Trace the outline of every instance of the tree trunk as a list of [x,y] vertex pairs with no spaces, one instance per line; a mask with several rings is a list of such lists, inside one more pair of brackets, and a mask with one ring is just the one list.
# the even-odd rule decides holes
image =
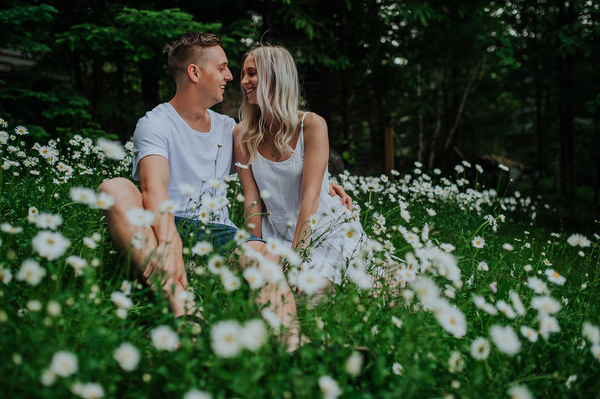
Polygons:
[[[574,62],[572,53],[564,55],[559,55],[558,63],[559,79],[559,130],[560,152],[560,187],[562,195],[572,196],[574,192],[574,123],[573,102],[574,72]],[[572,4],[567,5],[562,2],[559,11],[559,19],[560,23],[559,28],[566,26],[570,26],[574,21],[574,12]]]
[[454,123],[448,134],[444,147],[445,152],[449,147],[453,137],[458,127],[462,117],[466,103],[467,98],[475,79],[480,71],[484,65],[484,58],[477,63],[477,64],[473,70],[470,77],[469,81],[466,86],[460,103]]
[[422,162],[424,147],[424,135],[423,118],[422,105],[423,101],[422,96],[422,84],[421,67],[420,63],[417,67],[417,93],[418,105],[417,109],[418,113],[418,137],[417,160],[418,162]]
[[92,62],[92,97],[91,99],[92,113],[95,117],[96,120],[101,120],[101,114],[102,114],[100,105],[102,101],[103,91],[103,64],[104,60],[99,54],[94,54]]
[[430,148],[429,161],[427,170],[430,171],[433,169],[434,160],[437,143],[441,130],[442,124],[443,108],[444,90],[443,92],[444,76],[444,70],[442,69],[439,79],[438,86],[438,94],[437,92],[438,100],[436,114],[436,126],[432,138]]
[[537,182],[544,177],[544,154],[542,120],[542,92],[540,70],[538,41],[537,22],[537,15],[533,15],[532,19],[536,36],[533,40],[534,81],[535,99],[535,124],[534,122],[537,148],[537,163],[533,178],[533,184],[534,190],[537,190]]

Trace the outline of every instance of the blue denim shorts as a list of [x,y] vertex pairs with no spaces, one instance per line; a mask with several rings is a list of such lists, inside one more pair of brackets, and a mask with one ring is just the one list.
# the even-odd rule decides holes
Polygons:
[[[213,246],[214,250],[218,252],[222,255],[229,253],[235,249],[238,245],[234,239],[235,235],[238,230],[236,227],[222,224],[212,223],[204,224],[197,220],[180,217],[175,216],[175,223],[183,242],[193,237],[194,242],[203,241],[210,242]],[[246,241],[255,241],[266,242],[252,234],[250,234],[250,238]]]

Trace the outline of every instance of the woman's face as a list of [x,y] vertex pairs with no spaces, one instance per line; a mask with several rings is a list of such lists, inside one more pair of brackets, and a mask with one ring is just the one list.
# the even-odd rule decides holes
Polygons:
[[243,65],[242,72],[242,78],[241,83],[243,94],[246,95],[250,104],[257,104],[257,100],[256,91],[258,83],[258,77],[256,67],[255,59],[252,53],[246,57]]

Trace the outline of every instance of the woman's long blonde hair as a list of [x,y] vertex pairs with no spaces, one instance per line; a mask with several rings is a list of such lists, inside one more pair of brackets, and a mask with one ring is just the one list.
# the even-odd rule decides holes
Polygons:
[[[242,129],[240,133],[240,141],[242,148],[249,156],[250,165],[256,160],[258,153],[258,148],[264,139],[266,132],[272,128],[274,123],[280,127],[275,136],[275,145],[282,157],[294,151],[289,144],[297,129],[298,121],[298,109],[299,87],[297,68],[289,51],[280,46],[263,45],[253,49],[244,55],[242,59],[242,67],[248,55],[252,54],[255,60],[258,78],[258,84],[256,88],[257,104],[249,104],[246,94],[243,96],[242,103],[239,113]],[[272,122],[267,126],[267,117]],[[242,69],[241,80],[245,74]]]

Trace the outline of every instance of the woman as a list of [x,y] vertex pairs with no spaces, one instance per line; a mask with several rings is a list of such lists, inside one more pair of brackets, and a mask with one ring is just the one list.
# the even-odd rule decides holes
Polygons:
[[[329,152],[327,125],[324,119],[315,113],[298,110],[299,87],[296,66],[290,53],[281,46],[262,46],[249,51],[242,59],[241,83],[243,94],[239,123],[234,130],[234,153],[245,198],[245,214],[248,231],[262,238],[274,237],[288,242],[292,249],[309,256],[302,265],[303,270],[315,270],[322,278],[321,290],[331,282],[340,283],[344,272],[351,261],[359,252],[366,236],[358,220],[358,215],[347,210],[340,197],[329,196],[329,176],[327,168]],[[264,196],[265,190],[271,196]],[[309,247],[310,251],[301,251]]]

